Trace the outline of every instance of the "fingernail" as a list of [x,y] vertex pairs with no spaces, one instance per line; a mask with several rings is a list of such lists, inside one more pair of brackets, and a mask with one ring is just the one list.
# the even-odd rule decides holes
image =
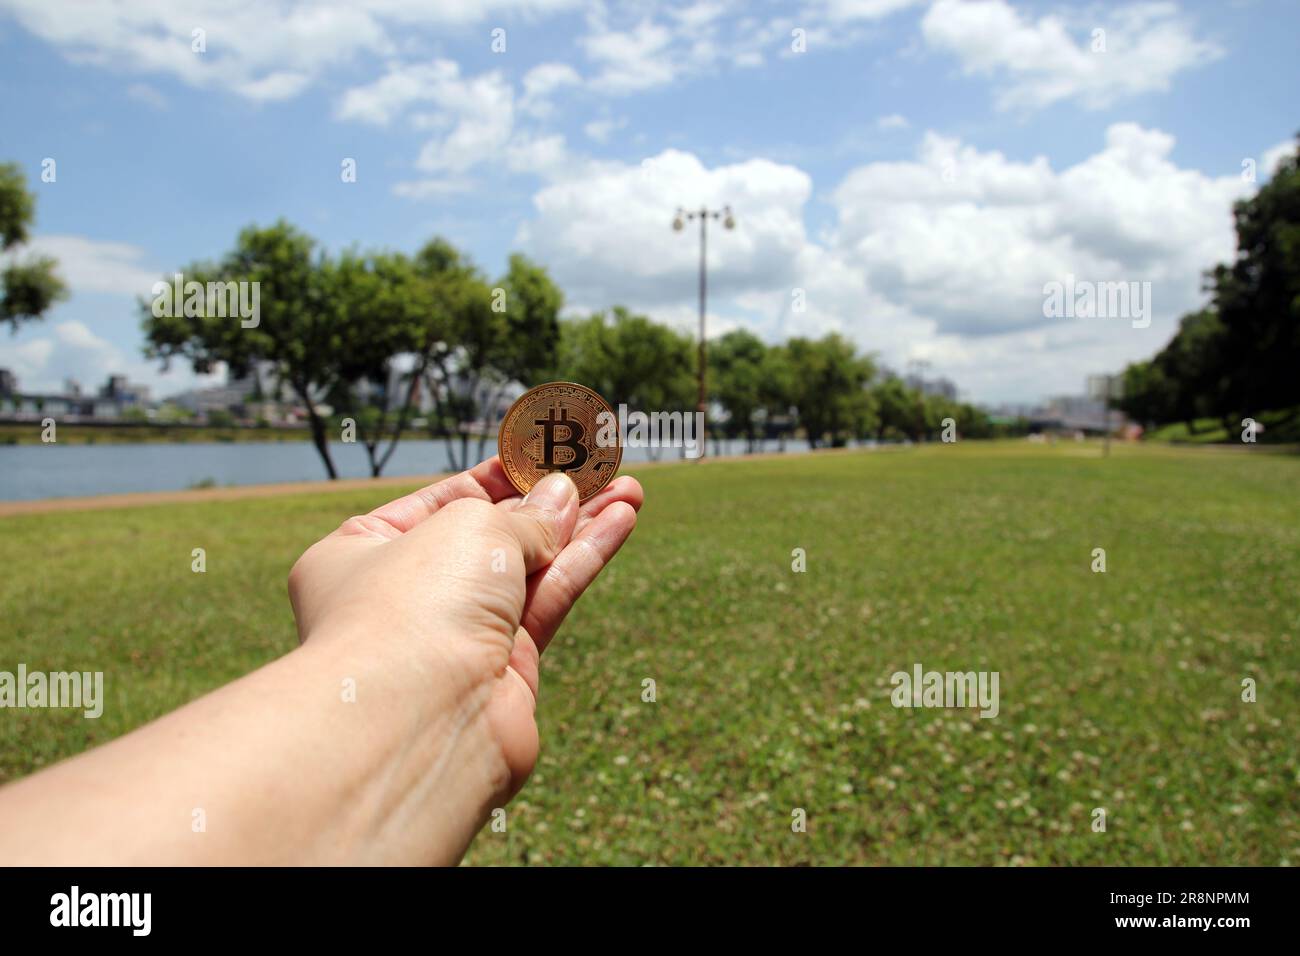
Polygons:
[[523,504],[537,507],[543,510],[559,512],[565,508],[571,499],[577,497],[577,488],[573,481],[564,472],[555,472],[546,476],[532,488],[523,500]]

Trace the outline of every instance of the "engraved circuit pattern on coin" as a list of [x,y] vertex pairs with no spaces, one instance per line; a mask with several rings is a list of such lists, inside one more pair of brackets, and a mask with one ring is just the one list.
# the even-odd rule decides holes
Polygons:
[[[576,483],[581,501],[587,501],[613,479],[621,460],[622,447],[613,410],[601,396],[587,387],[575,383],[551,382],[530,389],[513,404],[503,420],[499,431],[498,446],[501,463],[512,484],[524,495],[546,474],[563,470]],[[613,439],[609,447],[601,447],[597,440],[605,420],[615,424],[603,427],[604,435]],[[601,412],[608,413],[608,418],[598,421]]]

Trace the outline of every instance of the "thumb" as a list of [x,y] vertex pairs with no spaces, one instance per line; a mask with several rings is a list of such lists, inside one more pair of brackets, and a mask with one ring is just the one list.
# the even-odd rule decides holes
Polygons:
[[523,556],[526,575],[530,575],[546,565],[555,558],[571,538],[579,513],[579,496],[575,483],[562,471],[548,475],[535,485],[515,510],[506,513],[509,530],[518,542]]

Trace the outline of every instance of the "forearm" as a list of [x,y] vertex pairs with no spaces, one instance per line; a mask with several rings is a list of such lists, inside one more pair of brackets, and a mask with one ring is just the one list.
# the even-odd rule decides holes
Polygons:
[[0,862],[11,864],[154,864],[449,863],[457,861],[496,800],[504,799],[509,776],[482,714],[487,688],[464,688],[434,658],[385,653],[373,643],[344,639],[312,641],[275,662],[105,746],[0,790]]

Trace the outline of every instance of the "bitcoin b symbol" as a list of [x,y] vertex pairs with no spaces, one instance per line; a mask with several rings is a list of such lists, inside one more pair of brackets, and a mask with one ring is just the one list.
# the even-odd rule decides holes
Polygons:
[[[542,426],[544,431],[544,454],[541,466],[545,469],[553,471],[565,471],[579,469],[586,463],[590,452],[580,443],[586,431],[581,423],[568,417],[567,409],[560,408],[558,418],[556,414],[556,409],[553,407],[548,410],[548,418],[535,420],[535,424]],[[569,448],[573,456],[566,462],[556,462],[554,450],[558,447]],[[556,430],[561,427],[565,429],[563,438],[557,438]]]

